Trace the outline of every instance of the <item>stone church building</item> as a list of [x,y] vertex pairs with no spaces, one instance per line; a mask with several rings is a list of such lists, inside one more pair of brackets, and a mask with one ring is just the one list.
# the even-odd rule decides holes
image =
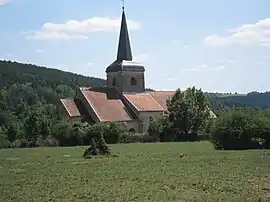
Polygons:
[[[151,121],[162,117],[167,109],[166,102],[170,97],[174,95],[175,91],[159,91],[149,92],[145,91],[145,79],[144,75],[145,69],[143,65],[134,61],[133,60],[127,25],[127,23],[124,9],[123,8],[117,57],[115,61],[106,68],[107,80],[107,87],[102,87],[94,88],[80,87],[74,98],[64,99],[60,100],[64,108],[65,114],[68,119],[88,121],[92,123],[99,122],[109,122],[114,121],[122,123],[121,125],[128,131],[139,133],[147,132],[150,120]],[[211,110],[210,114],[210,118],[216,118],[215,114]]]

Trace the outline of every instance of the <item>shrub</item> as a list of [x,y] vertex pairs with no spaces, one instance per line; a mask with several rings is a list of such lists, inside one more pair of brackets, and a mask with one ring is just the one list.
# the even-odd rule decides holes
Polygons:
[[52,130],[52,135],[54,143],[55,144],[56,144],[55,140],[57,140],[57,145],[62,146],[70,146],[85,145],[89,145],[89,141],[86,137],[86,131],[89,126],[87,123],[85,124],[81,122],[73,122],[75,123],[68,121],[61,121],[54,125],[54,126]]
[[159,138],[153,135],[143,134],[136,134],[132,135],[127,133],[122,133],[120,139],[120,143],[139,143],[154,142],[158,142],[159,140]]
[[97,130],[93,130],[93,127],[92,127],[88,129],[87,134],[91,139],[91,144],[89,148],[87,149],[86,150],[83,155],[85,159],[86,158],[91,158],[91,156],[101,155],[105,155],[107,156],[111,154],[110,150],[104,139],[103,133],[97,133]]
[[211,139],[216,149],[224,149],[228,150],[235,149],[251,149],[268,148],[268,140],[270,132],[270,119],[266,116],[260,110],[242,109],[234,109],[232,110],[223,112],[216,121],[211,134]]
[[179,142],[186,142],[184,141],[189,142],[199,141],[199,137],[198,133],[180,133],[176,135],[176,141]]
[[13,142],[11,147],[14,148],[27,148],[29,143],[27,139],[18,139]]
[[160,136],[163,131],[164,126],[163,125],[163,120],[161,119],[159,120],[154,120],[150,121],[149,127],[147,132],[149,132],[147,133],[151,136],[161,137]]
[[121,130],[119,124],[115,122],[112,122],[108,124],[106,128],[105,126],[104,137],[105,141],[109,144],[114,144],[119,143],[120,139],[120,135],[122,131]]
[[0,134],[0,149],[9,148],[11,146],[11,142],[4,137],[4,135]]
[[40,136],[36,139],[35,146],[38,147],[46,147],[47,145],[46,140],[41,136]]
[[35,146],[38,147],[57,147],[58,145],[58,141],[53,137],[49,136],[46,138],[41,137],[43,136],[39,136],[35,142]]
[[97,140],[97,148],[100,156],[101,155],[110,155],[111,153],[109,147],[106,143],[102,134],[101,134],[96,138]]
[[52,136],[58,140],[59,144],[59,146],[70,146],[69,136],[71,132],[72,128],[72,124],[70,122],[66,121],[60,121],[52,127]]
[[87,149],[85,150],[84,155],[83,153],[84,158],[91,158],[93,156],[99,155],[99,151],[98,151],[96,143],[93,137],[91,141],[91,146]]
[[166,142],[176,141],[177,139],[175,131],[173,130],[172,123],[169,122],[167,118],[162,118],[162,119],[151,121],[149,125],[148,132],[149,135],[152,136],[157,137],[155,138],[159,140],[157,141]]
[[92,138],[90,137],[101,135],[99,134],[103,134],[104,139],[106,143],[110,144],[114,144],[119,143],[120,139],[121,130],[119,124],[115,122],[107,123],[101,123],[103,122],[94,124],[90,127],[89,128],[86,136]]
[[49,136],[48,138],[47,136],[47,146],[50,147],[58,147],[59,143],[58,143],[57,139],[56,139],[53,137]]

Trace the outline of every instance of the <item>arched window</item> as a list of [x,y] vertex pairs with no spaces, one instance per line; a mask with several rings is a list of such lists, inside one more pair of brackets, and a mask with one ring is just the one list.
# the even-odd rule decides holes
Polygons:
[[149,122],[153,121],[153,117],[149,117]]
[[133,134],[132,135],[136,133],[136,130],[134,128],[130,128],[129,130],[129,134]]
[[113,86],[117,85],[116,84],[116,78],[113,78],[112,83]]
[[133,77],[131,79],[131,85],[136,85],[137,84],[137,80]]

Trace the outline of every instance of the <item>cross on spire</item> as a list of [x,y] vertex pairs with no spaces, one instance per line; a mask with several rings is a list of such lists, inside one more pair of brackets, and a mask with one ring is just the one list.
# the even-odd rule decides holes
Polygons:
[[124,0],[121,0],[122,4],[122,8],[124,11],[124,5],[125,7],[124,2],[125,4]]

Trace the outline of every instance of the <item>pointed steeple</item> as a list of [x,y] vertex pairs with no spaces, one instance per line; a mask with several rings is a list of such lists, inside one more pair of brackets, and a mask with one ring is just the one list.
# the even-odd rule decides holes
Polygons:
[[122,8],[122,16],[120,32],[118,48],[117,57],[117,59],[106,68],[106,73],[119,72],[125,71],[132,72],[142,72],[142,74],[145,70],[143,65],[138,63],[134,61],[133,60],[131,48],[128,31],[127,24],[126,15],[125,17],[124,5]]
[[125,7],[122,7],[123,11],[122,12],[122,18],[120,32],[118,48],[117,59],[119,61],[127,60],[128,61],[132,61],[132,55],[131,48],[128,31],[126,19],[124,8]]

